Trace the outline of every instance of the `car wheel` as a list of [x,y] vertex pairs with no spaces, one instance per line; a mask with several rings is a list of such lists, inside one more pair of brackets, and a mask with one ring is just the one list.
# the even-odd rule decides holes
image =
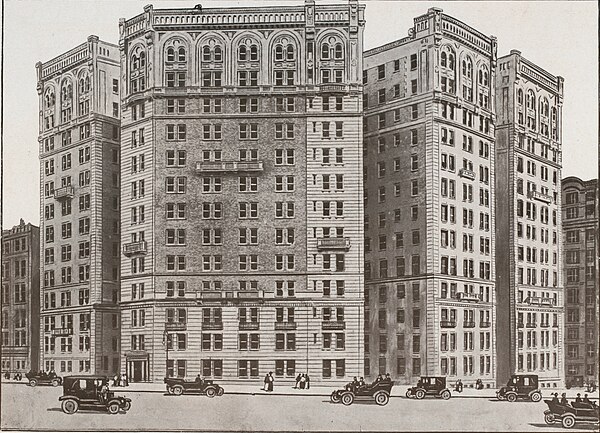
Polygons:
[[568,429],[572,428],[575,424],[575,418],[573,415],[567,414],[569,415],[565,415],[562,419],[562,426],[567,429]]
[[506,400],[511,403],[516,401],[517,399],[517,395],[513,393],[511,393],[506,395]]
[[67,414],[73,414],[77,412],[79,407],[78,401],[70,399],[66,399],[68,400],[63,400],[61,407],[64,413]]
[[29,385],[33,387],[37,386],[37,380],[35,379],[30,379],[29,381]]
[[540,401],[541,401],[542,397],[541,393],[537,392],[536,392],[531,395],[531,400],[536,403]]
[[410,398],[412,397],[412,393],[410,389],[408,391],[407,389],[405,396],[407,397],[405,398]]
[[207,397],[211,398],[215,397],[216,393],[216,390],[213,388],[208,388],[207,387],[206,392]]
[[131,402],[129,401],[125,401],[122,406],[122,409],[126,412],[130,410],[131,406]]
[[217,394],[218,396],[222,396],[224,393],[224,389],[221,387],[219,387]]
[[377,392],[374,396],[376,404],[382,406],[386,405],[389,401],[389,396],[386,392],[380,391],[381,392]]
[[444,390],[441,394],[441,398],[445,400],[447,400],[451,398],[451,394],[449,390]]
[[119,412],[120,406],[118,402],[112,402],[108,405],[107,409],[110,414],[116,414]]
[[425,396],[425,391],[421,389],[418,389],[415,394],[416,398],[419,399],[423,399]]
[[181,386],[175,386],[171,388],[173,389],[172,390],[174,395],[178,396],[183,394],[183,387]]
[[347,406],[351,405],[354,401],[354,394],[350,392],[345,392],[347,393],[342,394],[341,399],[342,404]]
[[173,389],[172,387],[168,386],[167,387],[167,393],[170,395],[174,394]]
[[58,379],[53,379],[51,383],[53,387],[57,387],[60,384]]
[[339,403],[341,400],[339,393],[336,391],[335,391],[331,393],[330,398],[331,402],[334,403]]
[[544,419],[546,423],[550,425],[555,423],[555,419],[553,414],[545,414],[545,415]]

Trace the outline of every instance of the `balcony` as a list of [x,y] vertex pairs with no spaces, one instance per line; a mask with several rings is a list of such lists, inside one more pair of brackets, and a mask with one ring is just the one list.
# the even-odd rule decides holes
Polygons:
[[293,322],[289,321],[287,322],[275,322],[275,330],[283,331],[294,330],[298,327],[297,326],[296,322]]
[[350,249],[351,243],[350,238],[317,238],[317,249],[321,251],[322,250],[346,250]]
[[543,305],[552,306],[556,306],[556,303],[554,299],[552,298],[541,298],[541,304]]
[[147,252],[147,241],[140,241],[136,242],[128,243],[123,245],[123,254],[128,257],[135,255],[145,255]]
[[196,162],[196,173],[202,174],[206,173],[247,172],[263,172],[263,161],[203,161],[201,162]]
[[320,88],[322,93],[323,92],[346,92],[348,87],[344,84],[336,83],[328,83],[326,84],[321,84]]
[[196,299],[197,301],[216,300],[216,301],[221,300],[223,292],[219,291],[196,291]]
[[166,322],[165,325],[165,331],[186,331],[187,329],[187,324],[184,322]]
[[487,328],[491,327],[491,322],[487,321],[483,321],[481,322],[480,323],[480,328]]
[[526,298],[525,297],[524,303],[529,304],[527,305],[548,306],[555,306],[555,302],[553,298],[548,298],[536,296],[530,296]]
[[260,326],[260,322],[239,322],[239,330],[242,331],[254,331],[259,330]]
[[463,328],[474,328],[475,326],[475,322],[473,321],[465,321],[463,324]]
[[456,294],[458,300],[469,302],[480,302],[480,296],[477,294],[463,292],[459,292]]
[[465,178],[472,180],[475,180],[476,175],[474,171],[467,169],[464,168],[459,170],[459,176]]
[[223,323],[221,322],[202,322],[202,330],[222,330],[223,328]]
[[52,336],[56,337],[69,336],[73,335],[73,329],[71,328],[57,328],[52,330]]
[[550,195],[546,194],[536,191],[530,191],[527,196],[531,199],[537,200],[548,204],[552,202],[552,198]]
[[256,300],[262,298],[264,298],[264,292],[261,290],[242,290],[235,292],[236,294],[236,298],[240,300]]
[[70,185],[69,185],[54,190],[54,198],[59,200],[62,199],[69,199],[74,197],[74,187]]
[[344,330],[345,328],[345,321],[322,321],[322,329],[325,330]]
[[456,321],[452,320],[442,320],[440,323],[441,328],[455,328],[456,326]]

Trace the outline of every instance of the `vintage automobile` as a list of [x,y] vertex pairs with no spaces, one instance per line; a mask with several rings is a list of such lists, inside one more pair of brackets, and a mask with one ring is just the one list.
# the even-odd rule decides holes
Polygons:
[[39,373],[28,372],[25,376],[27,379],[30,386],[34,387],[38,385],[47,385],[58,386],[62,384],[63,380],[62,378],[57,376],[54,374],[46,374],[45,372]]
[[534,402],[538,402],[542,400],[542,394],[538,387],[538,375],[512,375],[506,386],[496,392],[498,400],[506,400],[510,402],[515,402],[518,398],[526,400],[530,400]]
[[563,427],[568,429],[573,427],[576,423],[599,424],[599,407],[589,403],[576,403],[574,402],[569,405],[562,404],[551,400],[543,400],[548,405],[548,409],[544,413],[544,419],[547,424],[551,425],[557,422],[561,422]]
[[211,380],[204,380],[206,379],[191,381],[187,381],[182,378],[164,378],[164,382],[166,385],[167,392],[177,396],[185,393],[194,394],[203,394],[211,398],[218,396],[222,396],[224,393],[224,389],[220,386],[216,384]]
[[360,386],[355,383],[350,383],[345,386],[344,389],[333,391],[330,397],[331,403],[341,403],[347,406],[352,404],[357,399],[369,399],[373,398],[378,405],[383,406],[389,402],[391,392],[394,382],[390,380],[383,379],[383,380],[376,381],[371,384],[367,384]]
[[127,412],[131,407],[131,399],[115,395],[108,387],[109,377],[95,375],[91,376],[85,376],[68,376],[64,378],[63,387],[63,394],[59,399],[63,412],[67,414],[75,414],[79,409],[88,410],[95,410],[106,411],[111,414],[116,414],[121,410]]
[[416,386],[409,388],[406,393],[407,398],[415,397],[418,399],[422,399],[426,396],[433,396],[447,400],[451,398],[451,392],[446,386],[446,377],[422,376]]

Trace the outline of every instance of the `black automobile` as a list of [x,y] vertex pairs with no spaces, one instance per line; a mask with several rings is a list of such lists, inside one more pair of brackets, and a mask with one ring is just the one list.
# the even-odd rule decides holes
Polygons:
[[446,377],[426,376],[422,376],[416,386],[409,388],[406,393],[406,397],[409,398],[414,397],[418,399],[422,399],[426,396],[433,396],[447,400],[451,398],[451,392],[446,386]]
[[538,375],[529,374],[527,375],[512,375],[507,384],[507,385],[501,388],[496,392],[498,400],[506,400],[510,402],[514,402],[518,399],[529,400],[534,402],[538,402],[542,400],[542,394],[538,387]]
[[166,385],[167,393],[175,395],[181,395],[185,393],[196,394],[202,394],[212,398],[216,396],[222,396],[224,393],[224,389],[220,386],[216,384],[211,380],[207,380],[199,378],[193,381],[187,381],[182,378],[164,378],[164,382]]
[[394,382],[388,379],[385,379],[376,381],[371,384],[360,385],[354,382],[347,384],[344,389],[333,391],[330,397],[331,403],[341,403],[347,406],[352,404],[357,399],[374,399],[377,405],[384,406],[389,402],[391,392]]
[[79,409],[90,410],[106,411],[111,414],[116,414],[121,410],[127,412],[131,407],[131,399],[115,395],[108,387],[109,381],[109,377],[93,375],[94,376],[68,376],[64,378],[63,387],[63,394],[59,399],[63,412],[67,414],[75,414]]
[[544,400],[549,409],[544,412],[544,418],[546,423],[551,425],[557,422],[561,423],[563,427],[568,429],[573,427],[577,423],[584,423],[598,425],[599,423],[599,408],[595,404],[580,402],[578,403],[574,402],[570,404],[562,404],[558,402],[549,400]]
[[51,372],[51,373],[40,372],[38,373],[28,372],[25,376],[27,379],[30,386],[34,387],[38,385],[47,385],[58,386],[62,384],[63,380],[62,378]]

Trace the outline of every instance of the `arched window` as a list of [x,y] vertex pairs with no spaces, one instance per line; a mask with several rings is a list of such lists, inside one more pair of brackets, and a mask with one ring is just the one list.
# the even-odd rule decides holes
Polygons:
[[79,92],[80,94],[85,93],[85,80],[82,76],[79,80]]
[[222,62],[222,51],[221,47],[217,45],[214,49],[214,61],[217,62]]
[[141,68],[145,68],[146,64],[146,55],[144,51],[142,51],[139,56],[139,67]]
[[455,57],[453,53],[449,53],[448,58],[448,68],[453,71],[455,70]]
[[471,60],[467,56],[462,62],[462,75],[468,78],[472,78],[472,64]]
[[258,46],[256,45],[251,45],[250,48],[250,60],[253,61],[257,61],[258,59]]
[[321,59],[329,59],[330,57],[330,51],[329,44],[325,43],[323,43],[321,49]]
[[295,51],[293,45],[289,44],[286,49],[286,60],[291,61],[293,61],[295,58]]
[[55,104],[55,98],[54,91],[52,88],[48,88],[46,91],[44,98],[45,102],[45,108],[47,109],[52,108]]
[[169,62],[174,62],[175,60],[175,51],[173,47],[169,47],[166,52],[166,61]]
[[533,90],[528,90],[527,97],[527,108],[533,110],[534,112],[536,108],[535,99],[535,92],[534,94]]
[[85,92],[89,92],[90,90],[90,80],[89,76],[86,75],[85,80]]
[[283,48],[281,45],[277,45],[275,48],[275,60],[278,61],[282,61],[284,57],[283,54]]
[[243,45],[239,47],[238,56],[238,60],[242,61],[246,61],[247,59],[247,49],[245,45]]
[[209,46],[204,46],[202,51],[203,53],[203,61],[206,62],[210,62],[211,60],[211,51]]
[[72,85],[70,81],[66,80],[64,80],[61,89],[61,103],[70,102],[72,98]]
[[517,103],[520,105],[524,104],[523,103],[523,93],[522,89],[518,89],[517,92]]
[[441,67],[447,67],[447,56],[446,52],[442,51],[440,57],[440,63]]
[[335,45],[334,51],[335,55],[335,59],[342,59],[343,57],[343,47],[341,43],[338,43],[336,44]]
[[180,47],[178,50],[178,62],[185,62],[186,60],[186,51],[184,47]]

